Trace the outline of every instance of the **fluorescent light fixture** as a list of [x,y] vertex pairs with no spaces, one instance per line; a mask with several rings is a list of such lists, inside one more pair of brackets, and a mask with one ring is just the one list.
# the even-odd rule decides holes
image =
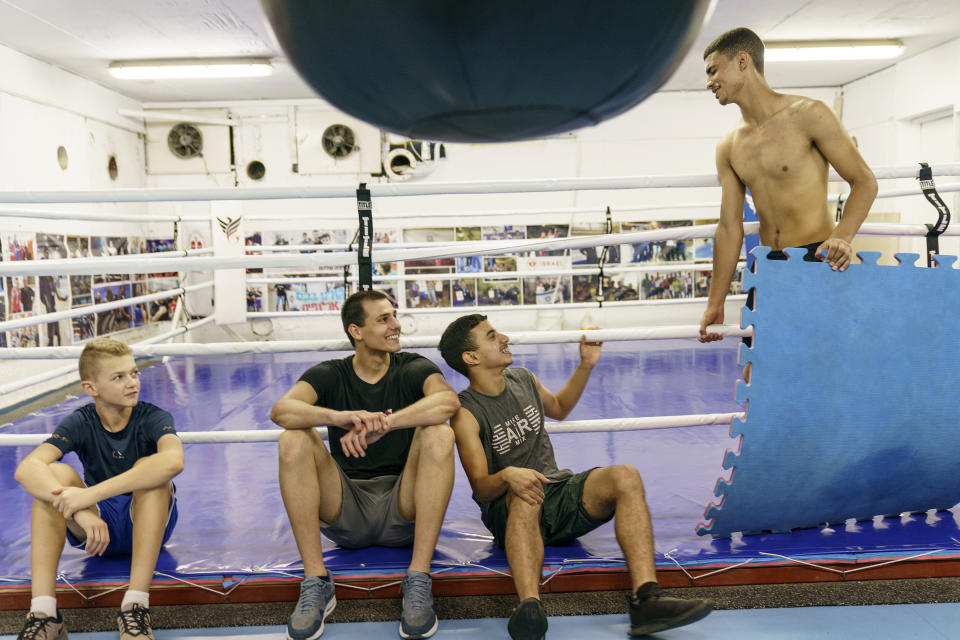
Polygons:
[[883,41],[821,41],[775,42],[765,43],[765,62],[841,61],[854,60],[878,60],[895,58],[902,54],[903,48],[902,42],[893,40]]
[[269,60],[259,59],[226,59],[157,60],[114,62],[109,65],[108,69],[111,75],[120,79],[144,80],[159,79],[192,79],[262,77],[271,75],[273,69]]

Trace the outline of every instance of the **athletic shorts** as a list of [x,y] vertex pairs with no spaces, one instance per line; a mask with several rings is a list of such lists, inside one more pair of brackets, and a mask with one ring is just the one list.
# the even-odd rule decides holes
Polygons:
[[337,464],[342,489],[342,504],[340,516],[336,523],[329,524],[321,521],[321,530],[325,536],[343,548],[362,548],[374,545],[390,547],[400,547],[412,545],[414,536],[414,522],[403,519],[399,514],[398,505],[399,488],[402,475],[389,475],[366,479],[350,479]]
[[[544,485],[545,496],[542,506],[540,526],[544,545],[555,545],[568,543],[609,521],[612,515],[604,520],[598,520],[589,515],[583,505],[583,489],[587,476],[595,469],[591,469],[572,476],[564,480],[554,481]],[[504,548],[508,513],[505,494],[482,508],[482,520],[484,524],[493,535],[495,543]]]
[[[104,555],[128,555],[132,552],[133,542],[132,494],[123,494],[103,500],[97,503],[101,519],[106,523],[110,539]],[[162,541],[162,545],[168,541],[178,520],[178,513],[174,488],[170,496],[167,520]],[[67,539],[71,546],[78,548],[84,548],[86,541],[77,539],[67,528]]]
[[[803,258],[804,261],[816,262],[820,261],[816,254],[816,250],[822,243],[822,241],[800,246],[799,248],[806,249],[807,253]],[[788,260],[787,254],[781,250],[773,250],[767,255],[767,259],[774,260]],[[748,309],[755,310],[754,297],[754,289],[749,289],[747,296],[746,305]],[[748,347],[752,347],[752,337],[746,336],[742,338],[742,342]]]

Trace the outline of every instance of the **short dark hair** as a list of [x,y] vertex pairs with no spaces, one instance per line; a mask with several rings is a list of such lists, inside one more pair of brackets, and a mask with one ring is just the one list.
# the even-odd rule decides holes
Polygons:
[[736,56],[740,51],[744,51],[750,56],[759,74],[764,75],[764,44],[758,35],[748,28],[740,27],[728,31],[722,34],[714,40],[706,47],[703,57],[705,60],[711,53],[719,52],[729,60]]
[[348,331],[348,327],[352,324],[359,326],[364,326],[366,315],[362,305],[366,301],[373,301],[385,299],[389,300],[389,297],[381,291],[371,289],[356,292],[348,297],[343,304],[341,311],[341,317],[343,328],[351,344],[355,346],[355,341]]
[[478,346],[469,333],[477,326],[487,319],[487,315],[471,314],[456,319],[444,330],[439,343],[439,350],[445,362],[454,370],[469,378],[468,369],[462,358],[463,352],[475,350]]

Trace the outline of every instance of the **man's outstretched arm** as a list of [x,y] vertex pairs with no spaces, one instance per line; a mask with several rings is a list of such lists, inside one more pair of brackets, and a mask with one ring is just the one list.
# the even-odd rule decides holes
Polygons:
[[734,171],[730,162],[730,141],[726,139],[717,146],[716,159],[717,169],[722,191],[720,217],[714,240],[713,255],[713,269],[708,296],[707,307],[703,314],[700,325],[700,342],[708,342],[722,339],[721,334],[706,332],[708,326],[722,324],[724,320],[724,304],[736,270],[744,237],[742,215],[746,188]]
[[562,420],[566,418],[576,405],[580,398],[592,371],[598,360],[601,352],[602,343],[587,341],[586,335],[582,335],[580,343],[580,362],[564,386],[555,395],[547,389],[537,380],[538,389],[546,416],[558,420]]

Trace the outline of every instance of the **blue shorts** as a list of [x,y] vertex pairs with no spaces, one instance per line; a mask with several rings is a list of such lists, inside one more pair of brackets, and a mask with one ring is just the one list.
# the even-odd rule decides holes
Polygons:
[[[122,494],[97,503],[100,513],[100,518],[106,523],[110,539],[104,555],[128,555],[132,552],[133,542],[133,525],[131,509],[133,494]],[[178,520],[178,514],[174,489],[170,494],[168,517],[161,544],[167,543]],[[71,546],[78,548],[84,548],[86,541],[78,540],[67,527],[67,539]]]

